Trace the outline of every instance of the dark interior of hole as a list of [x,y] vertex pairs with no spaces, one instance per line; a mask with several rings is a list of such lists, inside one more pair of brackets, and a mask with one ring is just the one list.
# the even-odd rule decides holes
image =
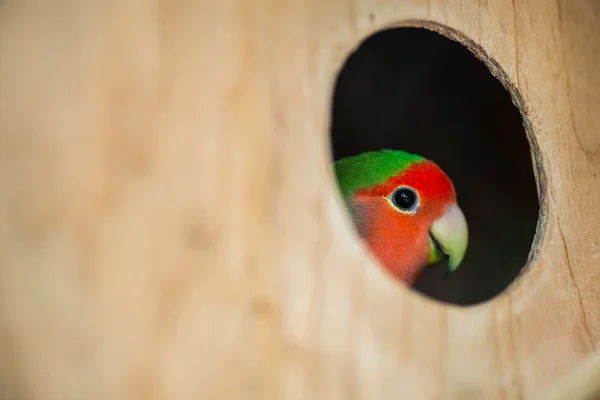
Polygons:
[[414,287],[419,291],[438,300],[459,304],[472,304],[487,300],[505,289],[525,265],[535,233],[539,208],[530,150],[519,112],[511,101],[510,95],[484,64],[462,45],[436,33],[418,28],[400,28],[380,32],[370,37],[349,57],[338,78],[333,101],[332,128],[333,155],[335,159],[383,148],[399,149],[422,155],[436,162],[454,182],[459,202],[469,224],[469,246],[463,263],[456,272],[444,279],[446,262],[427,269]]

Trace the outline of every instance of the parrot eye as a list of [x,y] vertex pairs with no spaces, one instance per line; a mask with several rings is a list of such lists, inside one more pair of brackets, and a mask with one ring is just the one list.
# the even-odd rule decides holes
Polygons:
[[391,195],[390,199],[393,205],[403,212],[407,212],[412,213],[416,211],[418,207],[419,202],[419,198],[416,192],[412,188],[406,187],[397,188]]

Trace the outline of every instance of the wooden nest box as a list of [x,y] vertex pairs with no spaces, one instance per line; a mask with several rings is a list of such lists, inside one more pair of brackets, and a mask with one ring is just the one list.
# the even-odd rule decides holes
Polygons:
[[[249,399],[314,400],[590,398],[600,380],[598,358],[588,358],[598,347],[600,336],[600,43],[600,7],[597,1],[439,1],[359,0],[155,1],[140,0],[116,2],[54,1],[0,2],[0,354],[0,399]],[[473,307],[460,307],[431,300],[392,281],[372,260],[345,216],[332,173],[329,138],[330,103],[336,77],[347,56],[365,39],[384,28],[414,26],[437,31],[469,48],[505,86],[523,116],[534,163],[541,211],[529,264],[516,282],[494,299]]]

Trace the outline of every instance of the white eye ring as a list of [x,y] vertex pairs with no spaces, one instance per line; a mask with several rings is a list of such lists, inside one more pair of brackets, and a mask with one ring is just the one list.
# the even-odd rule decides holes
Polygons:
[[418,210],[420,199],[417,191],[410,187],[402,186],[395,189],[389,197],[388,200],[395,208],[401,212],[410,214],[414,214]]

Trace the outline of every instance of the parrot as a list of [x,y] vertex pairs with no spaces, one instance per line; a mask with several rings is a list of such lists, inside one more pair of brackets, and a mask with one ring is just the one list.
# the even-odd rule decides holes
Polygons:
[[413,286],[426,267],[448,260],[448,267],[444,277],[456,270],[462,262],[468,246],[468,226],[465,216],[457,202],[457,197],[453,183],[443,170],[431,160],[419,155],[399,150],[382,149],[342,158],[334,162],[335,176],[346,208],[355,228],[371,253],[390,274],[408,286]]

